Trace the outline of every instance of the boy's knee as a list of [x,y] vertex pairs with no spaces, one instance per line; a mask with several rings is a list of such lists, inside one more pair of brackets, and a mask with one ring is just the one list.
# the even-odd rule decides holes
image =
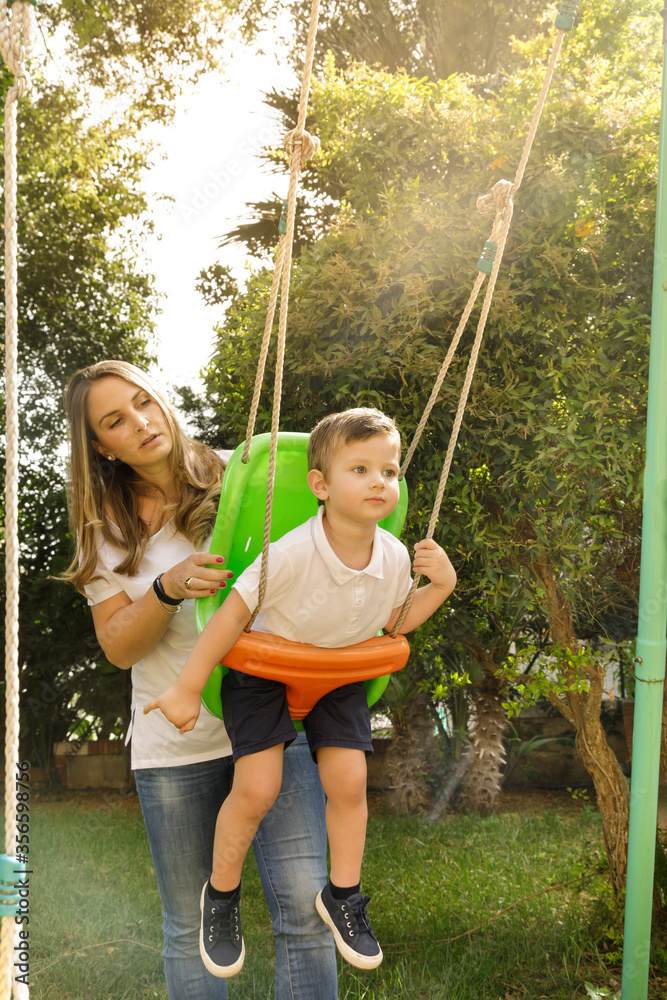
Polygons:
[[281,785],[281,779],[265,776],[263,780],[244,787],[238,792],[242,807],[245,812],[263,818],[269,811],[277,799]]
[[367,782],[367,768],[365,755],[362,751],[352,750],[336,747],[321,747],[317,752],[317,761],[321,779],[327,795],[336,794],[339,789],[345,789],[347,794],[352,793],[365,795]]
[[346,802],[354,806],[366,806],[367,800],[367,781],[358,779],[350,782],[347,787],[343,789],[343,794]]
[[367,794],[367,787],[366,776],[356,775],[346,775],[344,780],[333,782],[327,791],[327,797],[329,801],[339,806],[358,809],[366,806]]

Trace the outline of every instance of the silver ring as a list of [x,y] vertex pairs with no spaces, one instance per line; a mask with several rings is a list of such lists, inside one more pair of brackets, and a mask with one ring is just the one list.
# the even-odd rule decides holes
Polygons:
[[191,585],[193,577],[190,577],[185,580],[184,584],[184,588],[188,591],[192,591],[192,587]]

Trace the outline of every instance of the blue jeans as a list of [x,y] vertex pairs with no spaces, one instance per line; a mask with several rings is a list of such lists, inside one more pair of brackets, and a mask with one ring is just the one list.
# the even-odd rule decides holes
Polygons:
[[[324,798],[315,764],[311,759],[303,731],[285,752],[282,789],[277,801],[262,822],[253,844],[263,888],[270,909],[276,945],[275,998],[281,1000],[337,1000],[337,975],[335,951],[331,935],[315,911],[314,899],[326,881],[326,833],[324,817]],[[202,887],[210,875],[216,815],[230,788],[232,773],[231,757],[197,764],[165,768],[139,769],[134,773],[162,903],[164,939],[164,966],[169,1000],[227,1000],[227,981],[210,975],[201,961],[199,950],[200,898]]]

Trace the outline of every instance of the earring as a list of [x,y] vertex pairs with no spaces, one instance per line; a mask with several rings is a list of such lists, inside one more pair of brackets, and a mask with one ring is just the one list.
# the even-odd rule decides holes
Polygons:
[[109,461],[115,461],[114,457],[112,455],[108,455],[106,456]]

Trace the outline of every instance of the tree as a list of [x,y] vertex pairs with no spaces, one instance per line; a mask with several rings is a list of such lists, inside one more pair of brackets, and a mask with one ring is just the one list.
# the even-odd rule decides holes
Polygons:
[[53,782],[57,776],[52,772],[53,749],[56,742],[119,738],[128,726],[130,715],[130,677],[107,662],[97,643],[87,602],[69,586],[54,580],[54,576],[65,569],[71,557],[71,540],[67,529],[62,470],[46,466],[23,469],[21,492],[22,581],[19,610],[20,658],[20,738],[22,754],[41,770],[46,780]]
[[[151,278],[141,270],[140,241],[145,221],[146,202],[140,186],[148,155],[137,143],[137,126],[130,121],[91,123],[79,98],[61,86],[39,82],[20,108],[19,169],[20,430],[22,439],[20,485],[21,582],[20,633],[21,742],[25,755],[48,772],[54,741],[63,740],[88,719],[93,732],[119,732],[124,712],[122,686],[98,649],[86,603],[73,589],[51,578],[67,566],[71,552],[64,492],[62,391],[71,372],[107,355],[148,362],[156,299]],[[10,82],[4,74],[3,90]]]
[[[516,40],[552,37],[553,8],[545,14],[543,3],[524,3],[518,6],[492,0],[471,4],[460,1],[444,4],[437,0],[367,0],[359,6],[328,0],[321,4],[315,56],[316,77],[329,59],[339,70],[361,63],[435,82],[456,74],[471,77],[471,90],[490,98],[516,70],[522,71],[522,51]],[[332,157],[325,148],[301,176],[302,195],[297,211],[297,252],[327,231],[346,195],[346,184],[354,159],[348,165],[335,151]],[[636,5],[597,4],[593,16],[583,22],[591,60],[609,57],[610,51],[623,62],[624,53],[613,52],[625,31],[632,36]],[[274,194],[272,200],[247,204],[249,219],[227,232],[220,245],[243,244],[253,256],[269,256],[275,242],[282,195]],[[272,89],[266,96],[266,105],[274,111],[286,133],[295,126],[299,92],[283,93]],[[306,0],[298,0],[292,5],[298,29],[284,43],[291,46],[290,59],[299,68],[311,4]],[[318,105],[314,98],[309,109],[308,129],[316,135],[320,130]],[[268,165],[285,162],[283,150],[267,150],[264,158]],[[407,128],[406,144],[410,142],[413,124],[406,115],[402,123]],[[337,146],[336,134],[324,124],[321,131]],[[637,73],[637,59],[628,71]]]
[[[170,120],[176,96],[206,71],[221,64],[225,37],[251,39],[264,14],[257,0],[198,0],[165,4],[154,0],[129,5],[115,0],[47,2],[39,8],[36,21],[48,48],[59,48],[58,71],[76,75],[77,93],[44,81],[35,62],[31,68],[34,84],[31,96],[21,102],[19,147],[21,435],[24,442],[20,494],[22,543],[21,684],[24,711],[22,737],[27,753],[48,771],[53,743],[70,735],[118,733],[127,714],[127,677],[120,681],[97,647],[85,601],[51,577],[67,566],[71,552],[64,498],[62,390],[71,372],[105,356],[148,363],[156,300],[151,277],[144,271],[140,244],[150,225],[141,179],[149,164],[149,148],[140,135],[146,122]],[[111,97],[110,111],[91,121],[88,101]],[[10,84],[3,71],[3,91]]]
[[[345,68],[358,61],[393,72],[404,71],[415,77],[437,81],[458,73],[484,77],[508,70],[512,57],[511,39],[531,37],[545,10],[540,0],[530,0],[519,7],[501,0],[486,0],[473,4],[458,0],[444,4],[436,0],[364,0],[357,4],[332,0],[325,0],[320,7],[316,57],[321,61],[328,52],[333,52],[338,68]],[[307,26],[311,5],[309,0],[300,0],[292,5],[298,25]],[[302,55],[296,43],[292,50],[292,58],[297,64]]]
[[[533,638],[537,611],[556,674],[555,682],[535,670],[536,685],[576,727],[578,746],[596,785],[614,886],[623,884],[628,786],[604,738],[599,719],[603,669],[590,638],[604,635],[611,611],[633,614],[635,597],[631,571],[638,538],[659,92],[657,64],[648,57],[650,37],[634,3],[623,7],[632,44],[606,59],[601,33],[618,14],[601,0],[586,6],[594,28],[571,36],[517,204],[504,270],[452,472],[440,538],[457,557],[461,583],[452,608],[484,596],[485,614],[506,622],[511,609],[525,609],[513,635]],[[337,406],[377,404],[396,414],[408,439],[463,306],[488,229],[471,210],[476,197],[516,165],[547,44],[538,37],[518,48],[523,62],[494,95],[484,95],[458,76],[436,83],[354,67],[340,74],[330,62],[313,92],[325,170],[335,172],[346,194],[334,228],[300,256],[293,282],[283,425],[307,430],[319,416]],[[231,303],[209,371],[209,399],[227,433],[241,433],[266,301],[268,275],[260,271]],[[462,361],[454,362],[414,466],[408,538],[423,536],[462,375]],[[480,658],[488,661],[488,634]],[[265,408],[258,427],[269,425]]]
[[[462,0],[444,4],[438,0],[367,0],[359,4],[327,0],[320,5],[315,55],[316,72],[330,59],[341,69],[361,62],[393,72],[406,72],[415,77],[436,81],[458,73],[479,77],[479,88],[494,88],[512,66],[513,53],[510,39],[529,37],[542,29],[543,2],[536,0],[518,6],[492,0],[471,5]],[[302,178],[303,194],[298,200],[295,255],[325,232],[344,196],[339,176],[323,167],[322,157],[317,167],[308,170]],[[219,245],[243,244],[253,256],[268,256],[275,242],[282,197],[274,193],[272,200],[248,203],[249,219],[228,231]],[[311,11],[311,0],[298,0],[291,5],[295,25],[283,42],[291,62],[300,70]],[[274,110],[286,133],[293,128],[297,118],[299,92],[285,93],[273,89],[265,95],[267,106]],[[263,158],[272,165],[286,160],[282,151],[268,150]],[[317,109],[309,117],[309,130],[317,132]]]
[[[86,602],[52,577],[67,566],[71,552],[64,498],[62,390],[71,372],[98,359],[112,356],[148,363],[156,302],[151,277],[145,273],[141,244],[151,225],[141,182],[149,163],[150,146],[142,140],[142,127],[155,120],[170,121],[176,96],[206,71],[221,65],[229,37],[249,41],[266,15],[258,0],[200,0],[163,3],[159,0],[128,4],[115,0],[46,0],[37,13],[37,25],[48,48],[58,48],[58,73],[76,76],[77,92],[45,82],[35,61],[31,69],[34,88],[19,110],[20,326],[21,431],[23,443],[20,492],[22,545],[21,684],[24,713],[21,733],[27,755],[49,770],[53,742],[71,735],[119,733],[127,710],[127,677],[120,681],[97,647]],[[89,101],[110,98],[109,113],[91,117]],[[3,70],[2,90],[10,83]]]
[[249,41],[266,17],[262,4],[254,0],[162,0],[146,0],[131,4],[115,0],[53,0],[40,6],[39,19],[49,35],[64,40],[67,55],[79,76],[95,87],[124,96],[136,102],[136,110],[152,119],[168,119],[173,112],[173,100],[184,87],[194,85],[201,74],[221,66],[224,56],[224,41],[231,36]]

